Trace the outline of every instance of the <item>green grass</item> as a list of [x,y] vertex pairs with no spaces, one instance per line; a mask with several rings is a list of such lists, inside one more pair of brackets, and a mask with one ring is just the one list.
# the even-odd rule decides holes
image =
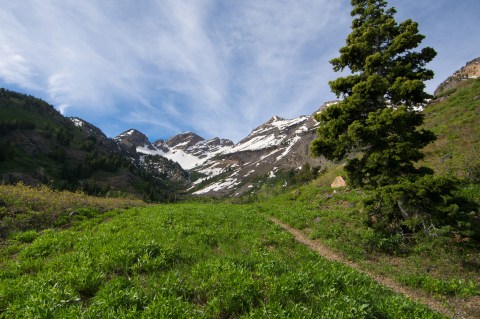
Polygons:
[[472,178],[475,173],[480,180],[480,165],[478,159],[480,155],[480,98],[480,79],[466,81],[449,96],[448,99],[437,101],[427,106],[424,112],[425,116],[425,128],[433,131],[437,136],[437,140],[423,149],[426,157],[423,163],[435,170],[437,174],[455,176],[463,178]]
[[[302,231],[313,239],[318,239],[349,259],[358,263],[365,269],[391,278],[410,286],[423,289],[430,293],[443,296],[480,296],[480,256],[476,242],[460,242],[449,234],[436,233],[434,237],[420,234],[404,238],[400,237],[384,238],[376,234],[367,224],[368,216],[362,211],[360,203],[365,195],[362,191],[345,189],[336,190],[311,184],[284,194],[259,204],[260,209],[264,214],[274,216]],[[478,187],[471,185],[461,190],[462,194],[473,200],[478,200]]]
[[[89,196],[81,192],[74,193],[66,191],[54,191],[45,186],[35,188],[20,184],[16,185],[0,185],[0,245],[5,238],[12,236],[26,236],[33,231],[38,231],[46,228],[65,227],[82,221],[86,219],[97,219],[100,221],[107,216],[112,214],[114,210],[119,210],[135,206],[142,206],[146,205],[143,201],[132,198],[101,198]],[[102,215],[107,212],[110,214]]]
[[1,250],[0,285],[0,318],[64,318],[68,317],[123,318],[336,318],[442,318],[426,308],[391,292],[375,283],[369,278],[338,263],[328,262],[298,243],[288,234],[262,216],[255,205],[207,204],[194,203],[135,208],[114,216],[106,222],[92,224],[87,221],[67,230],[47,230],[37,233],[24,233],[11,239],[8,247],[17,246],[15,253],[5,247]]
[[434,278],[430,276],[423,274],[420,275],[416,274],[411,275],[406,275],[401,278],[401,282],[409,286],[420,288],[422,288],[431,293],[442,295],[447,295],[465,297],[471,296],[480,295],[480,286],[471,280],[468,281],[460,279],[443,280]]

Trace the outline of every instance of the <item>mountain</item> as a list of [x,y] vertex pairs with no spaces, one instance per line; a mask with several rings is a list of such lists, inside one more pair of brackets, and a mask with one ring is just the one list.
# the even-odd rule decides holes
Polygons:
[[[130,130],[114,138],[116,142],[129,147],[134,147],[139,154],[160,156],[179,163],[184,169],[188,169],[194,181],[190,190],[194,195],[236,196],[250,192],[261,186],[262,182],[269,178],[275,177],[277,172],[297,171],[306,164],[318,168],[322,163],[322,159],[313,159],[309,157],[309,147],[311,142],[316,136],[316,129],[317,123],[312,115],[303,116],[293,119],[286,119],[276,116],[252,131],[248,136],[236,144],[227,139],[215,138],[207,140],[192,132],[188,132],[177,135],[166,141],[160,140],[150,143],[145,135],[135,130]],[[328,102],[319,109],[319,111],[324,107],[334,102]]]
[[204,140],[205,139],[192,132],[185,132],[187,133],[180,134],[173,137],[169,139],[166,143],[170,148],[175,149],[186,151],[187,149]]
[[[176,135],[167,140],[150,141],[146,135],[135,129],[129,129],[113,139],[108,138],[99,128],[79,118],[66,118],[45,102],[33,97],[1,89],[0,94],[0,178],[2,183],[15,183],[21,181],[30,185],[49,184],[57,188],[80,189],[90,193],[99,194],[116,191],[140,194],[151,200],[166,199],[184,190],[199,196],[209,195],[218,197],[237,196],[251,193],[272,181],[279,180],[288,186],[296,176],[326,166],[323,158],[312,159],[309,155],[310,144],[316,137],[317,123],[314,118],[314,114],[336,101],[325,103],[312,115],[289,119],[274,116],[236,144],[229,140],[218,137],[207,140],[191,131]],[[426,116],[425,127],[433,130],[438,136],[437,141],[426,148],[426,162],[437,170],[462,177],[469,176],[474,179],[479,174],[475,153],[480,125],[478,116],[480,57],[469,62],[440,85],[435,92],[435,98],[422,111]],[[460,131],[464,131],[465,141],[461,143],[454,139]],[[461,108],[449,97],[463,100]],[[472,152],[464,152],[462,144],[470,148]]]
[[0,182],[4,184],[12,184],[20,182],[30,185],[38,185],[47,184],[57,189],[81,190],[90,194],[101,195],[123,193],[132,193],[150,200],[166,200],[175,197],[180,188],[189,184],[189,174],[176,163],[167,159],[158,157],[146,157],[136,152],[134,145],[139,142],[132,139],[130,145],[110,139],[97,127],[79,118],[67,118],[62,115],[52,106],[37,98],[0,88]]
[[158,154],[162,152],[162,146],[157,143],[159,149],[150,143],[146,135],[135,129],[130,129],[116,136],[113,140],[125,153],[129,155],[130,161],[151,174],[163,175],[167,180],[180,183],[184,185],[189,185],[189,174],[178,163]]
[[114,140],[120,148],[129,153],[133,157],[137,156],[137,148],[144,148],[147,150],[155,151],[156,150],[150,143],[146,135],[135,129],[130,129],[118,135]]
[[286,119],[276,116],[255,129],[245,138],[237,144],[209,159],[203,163],[194,167],[191,171],[202,177],[194,182],[193,194],[198,195],[229,196],[238,196],[251,192],[260,187],[266,179],[275,177],[277,173],[288,171],[299,171],[307,162],[310,166],[317,167],[322,165],[322,159],[314,159],[309,156],[309,147],[316,134],[317,123],[312,115],[310,116],[303,116],[293,119]]
[[160,156],[180,164],[183,169],[190,169],[201,164],[210,158],[225,151],[233,146],[233,142],[227,139],[221,139],[217,137],[209,140],[206,140],[194,133],[188,132],[176,135],[166,141],[162,140],[158,140],[152,143],[147,138],[144,134],[135,130],[130,130],[121,134],[114,138],[116,142],[124,147],[128,147],[143,155],[153,155]]

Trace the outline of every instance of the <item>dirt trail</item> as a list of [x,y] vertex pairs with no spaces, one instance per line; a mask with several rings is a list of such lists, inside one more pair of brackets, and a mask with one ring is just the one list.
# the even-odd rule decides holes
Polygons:
[[331,261],[336,261],[345,264],[358,271],[367,275],[380,284],[415,301],[426,305],[431,309],[449,317],[457,319],[475,319],[476,317],[468,315],[466,309],[460,304],[466,304],[458,301],[454,304],[456,302],[451,302],[449,307],[431,297],[423,291],[403,286],[391,279],[361,269],[360,266],[353,262],[348,260],[341,255],[333,251],[318,241],[312,240],[300,231],[281,221],[273,217],[267,217],[273,222],[292,234],[297,241],[309,247],[323,257]]

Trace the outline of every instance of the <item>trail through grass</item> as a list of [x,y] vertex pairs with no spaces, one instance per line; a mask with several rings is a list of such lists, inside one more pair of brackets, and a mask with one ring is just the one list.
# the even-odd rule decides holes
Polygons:
[[343,261],[377,278],[388,280],[399,287],[398,291],[413,291],[418,294],[442,303],[453,312],[458,311],[462,312],[462,318],[480,318],[480,256],[476,242],[459,242],[451,235],[439,233],[434,236],[423,234],[402,238],[384,238],[377,235],[367,224],[368,217],[359,204],[364,195],[362,192],[348,189],[340,190],[316,186],[312,184],[285,193],[258,204],[259,210],[267,216],[271,216],[299,232],[304,237],[327,248]]
[[22,240],[11,238],[8,245],[2,248],[0,263],[0,318],[66,318],[75,317],[94,318],[334,318],[444,318],[422,305],[413,302],[379,285],[366,276],[337,262],[330,262],[295,241],[292,236],[262,216],[253,205],[203,204],[179,204],[131,209],[99,224],[86,221],[68,230],[45,230],[32,240]]
[[450,317],[456,317],[460,313],[464,314],[465,310],[454,309],[450,309],[441,302],[429,296],[428,294],[417,289],[412,289],[404,286],[387,277],[377,275],[368,271],[363,270],[359,265],[347,259],[337,252],[332,251],[332,250],[318,241],[310,239],[300,231],[286,224],[275,218],[269,217],[272,221],[293,235],[297,241],[305,245],[326,259],[332,261],[337,261],[367,275],[381,285],[386,287],[411,299],[427,305],[431,308]]

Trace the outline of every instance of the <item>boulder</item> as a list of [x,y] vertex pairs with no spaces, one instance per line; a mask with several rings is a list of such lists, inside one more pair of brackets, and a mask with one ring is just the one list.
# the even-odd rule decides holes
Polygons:
[[334,180],[331,185],[332,188],[346,187],[347,185],[343,177],[341,176],[337,176]]

